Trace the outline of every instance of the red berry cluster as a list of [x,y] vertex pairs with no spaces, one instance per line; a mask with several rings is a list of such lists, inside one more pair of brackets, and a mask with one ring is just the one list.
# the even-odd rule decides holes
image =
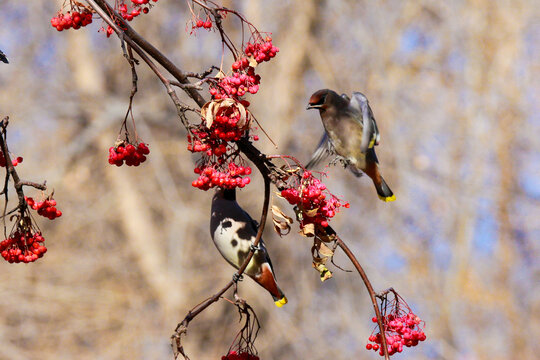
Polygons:
[[[0,151],[0,167],[6,167],[6,160],[2,151]],[[17,166],[19,164],[23,162],[23,158],[19,156],[12,160],[12,162],[13,166]]]
[[203,118],[202,122],[197,128],[191,129],[191,134],[188,134],[188,150],[194,152],[200,152],[204,154],[199,166],[194,169],[195,174],[199,174],[199,178],[192,182],[192,186],[205,190],[218,186],[231,189],[237,187],[241,188],[250,183],[249,177],[242,178],[242,176],[251,174],[251,168],[243,166],[234,162],[237,157],[236,152],[230,142],[239,140],[249,128],[249,119],[243,105],[232,99],[213,101],[206,111],[213,120],[209,128],[207,119]]
[[33,262],[42,257],[47,250],[47,248],[43,245],[44,239],[40,232],[32,233],[32,230],[24,231],[18,229],[11,236],[0,243],[0,253],[4,259],[10,263],[18,263],[22,262],[26,263]]
[[[393,301],[389,302],[385,300],[382,302],[388,305],[383,310],[384,315],[382,319],[384,330],[384,334],[388,348],[389,355],[402,352],[404,346],[411,347],[418,345],[419,342],[426,340],[426,336],[423,330],[425,324],[418,316],[414,314],[404,300],[398,294],[394,292],[395,297]],[[382,347],[382,340],[380,332],[375,333],[378,329],[377,325],[369,338],[369,342],[366,346],[367,350],[379,351],[380,356],[385,356]],[[377,323],[377,318],[373,316],[372,322]],[[390,311],[386,313],[387,307],[390,307]]]
[[[151,7],[150,0],[131,0],[131,7],[128,8],[128,5],[124,2],[127,0],[121,0],[119,5],[118,5],[117,10],[120,15],[124,20],[128,21],[132,21],[136,17],[140,15],[141,13],[146,14],[149,12]],[[114,31],[111,26],[107,26],[107,28],[105,31],[107,37],[110,37]],[[157,2],[159,0],[152,0],[153,2]]]
[[88,9],[84,9],[80,11],[67,12],[66,14],[59,12],[57,16],[51,19],[51,25],[59,31],[66,30],[72,28],[76,30],[89,24],[92,23],[92,13]]
[[200,19],[194,20],[192,26],[192,30],[198,28],[203,28],[209,30],[211,29],[213,25],[212,21],[211,21],[208,17],[206,21],[204,21]]
[[[121,3],[118,7],[118,11],[124,20],[131,21],[142,13],[147,14],[150,9],[150,0],[131,0],[132,8],[128,10],[128,6],[124,3]],[[152,0],[153,2],[157,2],[159,0]]]
[[263,61],[268,61],[272,58],[276,56],[277,52],[279,52],[279,48],[273,46],[271,37],[266,37],[265,41],[260,41],[252,43],[248,42],[244,50],[245,53],[248,57],[253,56],[258,63],[265,62]]
[[305,171],[302,176],[301,180],[296,185],[281,191],[281,196],[285,198],[291,205],[297,205],[302,215],[302,219],[300,224],[301,228],[308,224],[317,224],[327,228],[329,219],[335,216],[341,206],[349,208],[349,203],[343,203],[335,196],[328,191],[325,184],[318,179],[309,171]]
[[45,217],[50,218],[48,219],[53,220],[58,217],[62,216],[62,212],[55,207],[57,203],[52,197],[46,199],[42,201],[36,202],[33,198],[24,196],[27,203],[32,209],[37,210],[38,214]]
[[146,160],[146,155],[148,155],[150,151],[147,144],[141,142],[136,146],[132,144],[122,141],[117,145],[109,148],[109,164],[119,166],[123,165],[125,160],[126,166],[138,166]]
[[250,183],[250,178],[246,177],[242,178],[242,176],[251,174],[251,168],[247,166],[248,167],[239,166],[232,162],[228,166],[228,171],[221,171],[211,166],[207,166],[202,168],[198,167],[194,169],[195,174],[200,174],[199,179],[192,181],[192,186],[205,191],[216,186],[228,189],[232,189],[236,187],[242,188]]
[[253,355],[245,351],[238,353],[236,351],[232,351],[228,353],[228,354],[221,357],[221,360],[259,360],[259,356]]
[[266,36],[266,41],[261,40],[253,43],[248,42],[244,50],[244,55],[232,64],[232,76],[226,76],[220,79],[216,82],[215,86],[210,88],[210,92],[214,99],[244,96],[247,92],[254,94],[258,93],[261,76],[255,73],[255,66],[264,61],[268,61],[275,56],[279,49],[272,45],[272,39]]
[[260,75],[255,74],[255,69],[249,66],[245,72],[240,72],[234,70],[236,64],[239,63],[243,64],[248,62],[246,57],[233,64],[233,75],[224,77],[217,83],[217,86],[210,89],[210,94],[216,99],[231,97],[239,97],[243,96],[248,92],[252,94],[256,94],[259,91]]

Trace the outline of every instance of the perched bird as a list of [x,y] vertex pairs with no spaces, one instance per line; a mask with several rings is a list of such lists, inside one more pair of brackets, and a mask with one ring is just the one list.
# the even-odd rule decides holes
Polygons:
[[372,179],[380,199],[386,202],[395,200],[395,196],[381,175],[379,170],[377,157],[373,147],[379,144],[380,136],[376,122],[366,97],[361,92],[353,92],[351,99],[346,94],[340,95],[333,91],[328,89],[317,90],[311,97],[307,109],[318,109],[326,132],[306,168],[311,168],[324,159],[327,155],[337,155],[336,160],[340,161],[358,177],[365,173]]
[[[211,235],[215,245],[225,260],[237,269],[243,264],[249,253],[258,232],[258,226],[248,213],[243,210],[236,201],[236,193],[234,189],[218,189],[215,194],[212,201],[210,229]],[[287,303],[287,299],[276,283],[276,280],[271,262],[262,238],[260,239],[257,249],[244,272],[252,278],[272,295],[276,306],[280,307]]]
[[0,61],[4,62],[5,63],[9,63],[7,58],[5,54],[0,50]]

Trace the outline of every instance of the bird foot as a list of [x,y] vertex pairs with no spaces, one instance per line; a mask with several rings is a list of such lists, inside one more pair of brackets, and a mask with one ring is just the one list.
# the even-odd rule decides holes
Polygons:
[[234,273],[233,278],[234,279],[232,279],[234,283],[236,283],[243,280],[243,275],[238,275],[238,273]]
[[260,246],[256,246],[253,244],[251,244],[250,249],[251,251],[255,252],[261,250],[261,247]]

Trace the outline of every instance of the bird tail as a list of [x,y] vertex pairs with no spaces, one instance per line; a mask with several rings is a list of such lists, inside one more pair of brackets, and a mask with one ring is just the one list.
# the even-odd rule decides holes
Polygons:
[[274,301],[276,306],[278,307],[282,307],[283,305],[287,304],[288,301],[286,297],[281,290],[281,289],[278,288],[279,294],[279,296],[276,296],[272,295]]
[[381,175],[380,180],[380,182],[375,181],[375,179],[373,180],[377,191],[378,196],[382,201],[387,202],[395,201],[396,199],[395,195],[393,193]]

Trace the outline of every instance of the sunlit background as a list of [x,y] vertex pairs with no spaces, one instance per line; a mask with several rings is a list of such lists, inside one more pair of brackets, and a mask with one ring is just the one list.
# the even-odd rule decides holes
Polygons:
[[[292,1],[226,1],[222,5],[239,10],[262,31],[271,32],[280,54],[258,68],[262,77],[259,94],[250,96],[251,109],[278,149],[259,130],[259,146],[265,153],[293,155],[307,162],[323,131],[318,113],[304,110],[312,92],[327,87],[342,93],[361,91],[368,96],[381,132],[381,143],[377,150],[383,175],[398,198],[393,204],[380,202],[368,177],[358,179],[338,166],[328,168],[328,188],[351,203],[331,223],[356,254],[378,291],[394,286],[426,324],[427,341],[395,357],[403,359],[535,359],[540,350],[540,108],[540,17],[536,1],[355,1]],[[134,107],[138,133],[150,146],[149,160],[138,168],[114,167],[107,163],[108,148],[114,143],[128,104],[132,76],[116,37],[105,38],[98,20],[83,30],[58,32],[49,23],[63,2],[0,0],[0,46],[11,64],[0,63],[0,117],[11,116],[8,134],[11,151],[25,159],[17,169],[25,180],[46,181],[64,215],[55,221],[39,218],[49,252],[31,265],[0,263],[0,359],[172,359],[169,338],[188,310],[228,282],[234,272],[214,248],[208,231],[211,194],[191,187],[196,157],[186,150],[186,136],[164,87],[145,65],[137,67],[140,80]],[[240,291],[256,311],[263,326],[256,343],[261,359],[375,359],[379,356],[364,349],[373,328],[370,300],[357,275],[333,268],[334,278],[322,284],[311,263],[310,241],[298,235],[296,223],[290,235],[280,239],[268,225],[265,237],[281,287],[290,303],[278,310],[269,295],[250,279],[242,281]],[[184,70],[198,72],[220,63],[222,50],[217,32],[200,31],[193,37],[186,29],[191,18],[185,2],[161,0],[148,14],[133,21],[134,28]],[[225,354],[240,326],[235,308],[222,300],[191,323],[184,345],[192,360],[218,359]],[[239,203],[258,219],[263,199],[261,178],[254,174],[252,183],[238,194]],[[234,40],[240,41],[239,24],[229,19],[224,26]],[[353,267],[340,252],[334,261],[346,270]],[[290,207],[274,199],[292,216]],[[28,196],[39,196],[39,191],[27,190]],[[226,52],[225,67],[232,59]],[[182,94],[182,102],[194,103]],[[15,204],[12,190],[9,207]]]

